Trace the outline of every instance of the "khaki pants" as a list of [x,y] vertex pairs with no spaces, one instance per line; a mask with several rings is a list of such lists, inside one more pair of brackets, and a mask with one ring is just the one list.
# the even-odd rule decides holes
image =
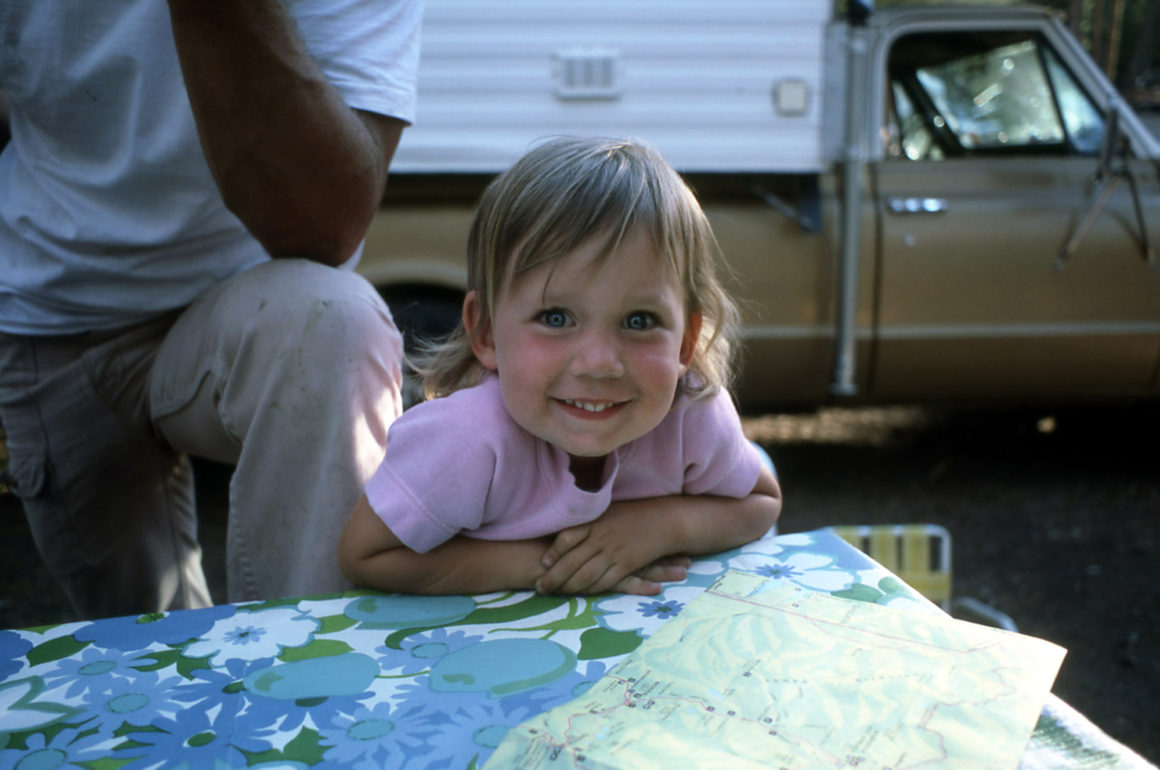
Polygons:
[[82,617],[100,617],[207,605],[210,601],[198,548],[190,454],[236,465],[230,487],[227,563],[229,601],[333,592],[349,587],[338,570],[334,551],[338,535],[367,478],[382,459],[388,425],[400,411],[402,342],[384,302],[361,276],[301,260],[277,260],[260,265],[219,284],[182,312],[123,330],[57,337],[0,336],[0,419],[6,429],[14,491],[21,497],[39,550]]

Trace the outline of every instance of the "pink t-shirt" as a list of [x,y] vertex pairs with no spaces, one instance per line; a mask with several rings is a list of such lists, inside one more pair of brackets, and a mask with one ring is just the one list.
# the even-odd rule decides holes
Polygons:
[[679,494],[744,497],[753,490],[762,467],[759,453],[743,434],[738,414],[727,392],[697,402],[680,397],[666,418],[650,433],[617,449],[606,461],[602,487],[592,492],[577,487],[569,468],[569,456],[564,451],[526,432],[511,419],[503,404],[498,378],[490,377],[480,385],[412,407],[390,426],[385,459],[367,483],[366,494],[371,507],[407,547],[423,553],[458,534],[489,540],[513,540],[543,536],[596,519],[615,501]]

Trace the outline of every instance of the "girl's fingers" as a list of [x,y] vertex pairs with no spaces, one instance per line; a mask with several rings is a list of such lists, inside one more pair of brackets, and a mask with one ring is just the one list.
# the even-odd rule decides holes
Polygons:
[[658,583],[667,582],[678,582],[686,579],[688,574],[688,565],[662,560],[636,572],[636,576],[642,579]]
[[591,529],[587,524],[563,530],[557,534],[551,545],[545,552],[542,563],[545,569],[550,569],[558,563],[560,559],[586,540]]

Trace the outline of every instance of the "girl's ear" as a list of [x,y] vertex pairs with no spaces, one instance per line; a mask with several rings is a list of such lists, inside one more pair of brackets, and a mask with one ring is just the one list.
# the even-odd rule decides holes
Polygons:
[[483,310],[482,303],[477,292],[473,290],[468,292],[464,300],[462,315],[463,325],[469,339],[473,353],[481,365],[486,369],[494,371],[498,369],[494,340],[490,323],[483,316]]
[[682,366],[689,366],[694,356],[699,338],[703,317],[700,312],[694,312],[689,315],[686,327],[680,350],[680,362]]

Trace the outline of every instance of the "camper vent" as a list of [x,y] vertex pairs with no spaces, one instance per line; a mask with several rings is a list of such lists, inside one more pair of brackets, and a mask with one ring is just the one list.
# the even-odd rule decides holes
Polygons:
[[618,81],[619,67],[619,51],[607,48],[571,48],[556,52],[554,60],[555,95],[561,99],[616,99],[620,94]]

